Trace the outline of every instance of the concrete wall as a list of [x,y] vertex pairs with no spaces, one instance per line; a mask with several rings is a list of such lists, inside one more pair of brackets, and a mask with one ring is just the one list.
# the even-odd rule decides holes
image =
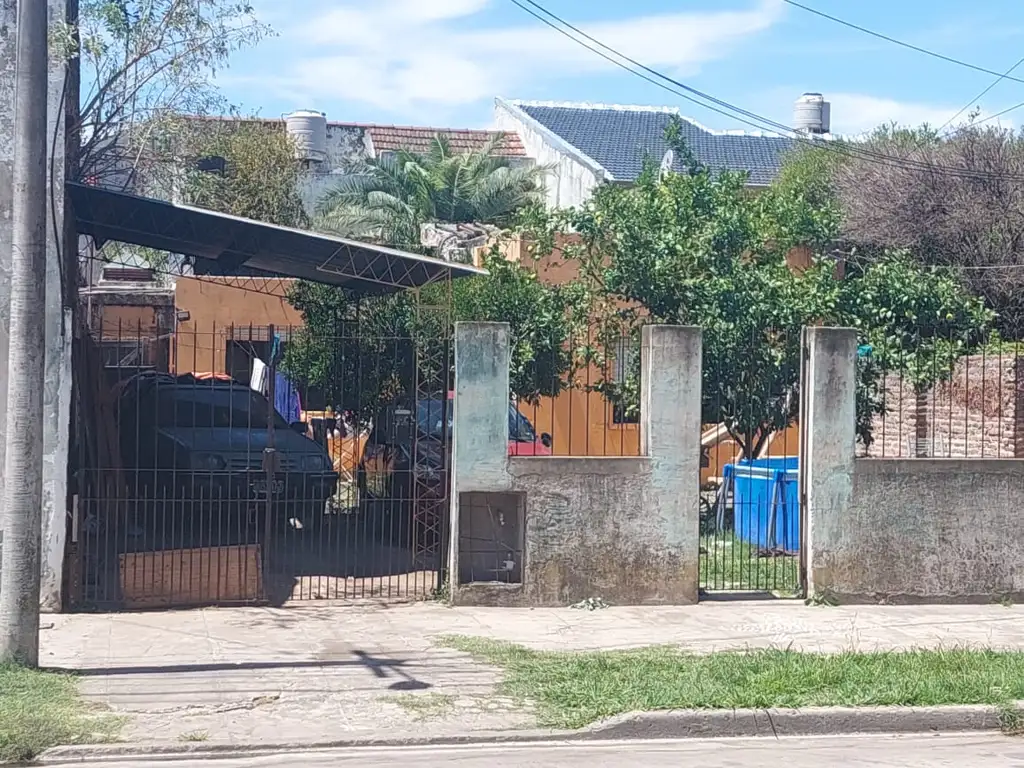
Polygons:
[[494,127],[498,130],[518,134],[529,157],[535,159],[538,165],[551,167],[547,180],[547,203],[550,208],[578,207],[589,198],[594,188],[604,182],[606,174],[597,163],[583,155],[510,104],[499,99],[495,102]]
[[[52,233],[63,231],[63,193],[52,195],[56,206],[49,208],[46,301],[46,370],[44,394],[43,540],[41,601],[44,609],[59,610],[66,525],[66,497],[71,385],[71,335],[70,312],[64,311],[58,256],[62,251]],[[16,6],[13,2],[0,3],[0,123],[0,370],[7,370],[10,297],[12,180],[15,72]],[[58,108],[64,83],[64,64],[54,59],[50,67],[48,102],[48,136],[57,140],[50,145],[57,147],[48,179],[61,190],[64,180],[64,137],[63,120]],[[0,467],[3,466],[6,437],[7,376],[0,375]],[[62,0],[47,0],[51,19],[64,19],[65,5]],[[3,477],[0,471],[0,505],[3,497]]]
[[[643,381],[640,458],[508,457],[507,429],[509,341],[507,324],[461,323],[456,325],[454,425],[450,567],[452,600],[457,604],[567,605],[594,596],[616,604],[691,603],[697,600],[701,341],[698,329],[661,326],[644,328],[642,346]],[[463,519],[464,506],[479,503],[480,494],[498,494],[494,502],[507,504],[511,495],[521,500],[521,583],[461,582],[468,570],[460,560],[467,548],[469,516]],[[518,513],[515,509],[501,509],[501,519]]]
[[885,459],[855,458],[854,445],[856,332],[851,330],[818,328],[809,330],[810,354],[808,385],[807,476],[807,538],[809,591],[831,594],[843,602],[986,602],[1003,597],[1024,598],[1024,528],[1020,524],[1020,511],[1024,506],[1024,461],[1016,459]]

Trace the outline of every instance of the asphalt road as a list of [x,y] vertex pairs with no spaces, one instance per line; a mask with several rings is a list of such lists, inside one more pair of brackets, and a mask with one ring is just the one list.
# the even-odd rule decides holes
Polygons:
[[[937,768],[942,767],[1001,768],[1024,767],[1024,739],[987,735],[895,737],[871,736],[776,739],[645,741],[550,744],[462,745],[453,747],[361,748],[209,761],[193,759],[168,762],[131,761],[135,768],[256,768],[407,768],[412,765],[454,768],[618,768],[629,765],[662,768],[697,765],[703,768],[739,768],[781,766],[785,768],[812,768],[858,766],[877,768]],[[106,768],[125,766],[125,762],[92,764]]]

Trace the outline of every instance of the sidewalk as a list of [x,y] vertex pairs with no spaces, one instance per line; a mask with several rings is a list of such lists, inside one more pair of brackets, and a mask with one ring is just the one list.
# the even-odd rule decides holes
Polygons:
[[210,742],[220,744],[309,743],[361,738],[393,738],[397,735],[443,736],[532,727],[531,713],[494,694],[499,673],[455,651],[433,647],[432,638],[447,633],[493,638],[545,650],[589,650],[672,644],[697,652],[776,646],[819,652],[853,649],[860,651],[963,645],[1024,650],[1024,608],[994,606],[921,606],[805,607],[801,602],[707,602],[693,607],[609,608],[592,612],[568,609],[450,608],[436,603],[225,609],[47,617],[42,639],[41,664],[79,671],[85,697],[131,717],[122,735],[125,740],[150,743]]

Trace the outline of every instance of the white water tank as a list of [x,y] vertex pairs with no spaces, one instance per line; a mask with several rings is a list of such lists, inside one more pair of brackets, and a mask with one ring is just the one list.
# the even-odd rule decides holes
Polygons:
[[830,103],[825,100],[821,93],[805,93],[796,100],[794,108],[793,128],[797,131],[810,134],[826,134],[830,132]]
[[318,163],[325,162],[327,155],[327,122],[325,113],[311,110],[298,110],[285,116],[286,129],[289,136],[295,143],[297,160]]

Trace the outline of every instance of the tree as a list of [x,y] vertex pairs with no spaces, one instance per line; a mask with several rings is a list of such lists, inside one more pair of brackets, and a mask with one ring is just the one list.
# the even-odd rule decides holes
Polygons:
[[[293,341],[285,364],[295,376],[324,390],[331,401],[348,409],[355,399],[372,409],[400,391],[411,392],[414,374],[442,389],[449,387],[451,371],[435,369],[443,355],[423,353],[451,343],[451,321],[499,321],[509,323],[512,343],[511,386],[513,396],[532,402],[545,395],[555,395],[567,386],[566,374],[575,362],[570,340],[587,319],[581,286],[556,287],[542,283],[528,266],[505,260],[496,245],[485,262],[489,275],[455,280],[451,285],[431,285],[420,290],[420,297],[402,294],[386,298],[361,298],[337,289],[298,284],[289,299],[303,315],[305,329]],[[514,166],[509,159],[495,154],[504,139],[497,137],[480,152],[455,153],[444,136],[437,136],[427,154],[403,151],[358,163],[321,202],[314,226],[351,237],[377,240],[401,248],[420,250],[420,227],[425,222],[480,223],[509,227],[543,198],[543,168]],[[417,300],[424,306],[450,307],[450,311],[416,311]]]
[[920,265],[948,267],[959,275],[966,287],[997,313],[994,324],[1004,337],[1018,339],[1024,331],[1024,135],[999,128],[968,124],[941,136],[928,126],[912,129],[891,125],[878,128],[856,152],[843,152],[841,148],[804,150],[791,155],[782,175],[796,177],[838,205],[842,220],[840,236],[832,246],[858,261],[883,258],[888,250],[903,250]]
[[[163,121],[158,138],[168,157],[185,158],[188,162],[162,162],[148,166],[145,179],[148,195],[180,200],[184,203],[232,215],[285,226],[304,228],[310,224],[298,191],[302,168],[295,160],[295,145],[280,124],[251,117],[217,118],[169,117]],[[178,271],[185,265],[172,263],[168,252],[120,243],[110,243],[105,246],[109,259],[119,253],[122,260],[127,254],[159,270]]]
[[[67,132],[77,140],[77,157],[72,176],[98,184],[126,188],[132,185],[140,166],[179,158],[159,154],[153,142],[174,115],[201,115],[224,112],[226,104],[214,85],[214,75],[225,67],[233,51],[257,43],[271,31],[257,20],[252,5],[245,0],[71,0],[69,21],[53,29],[52,44],[69,59],[68,85],[64,98],[76,100]],[[78,82],[86,86],[79,99]]]
[[[633,187],[605,186],[582,208],[557,215],[554,226],[574,230],[580,237],[564,254],[576,260],[592,294],[604,298],[598,323],[612,328],[612,337],[646,322],[701,326],[704,332],[703,415],[705,423],[723,423],[747,457],[756,456],[772,435],[793,423],[797,415],[801,328],[816,323],[851,325],[861,328],[867,339],[896,340],[905,347],[925,343],[954,355],[982,341],[989,316],[951,277],[923,271],[903,254],[891,254],[840,280],[833,259],[817,255],[806,269],[790,269],[785,258],[792,244],[820,245],[834,239],[839,222],[834,210],[816,203],[809,194],[780,185],[757,197],[748,194],[743,174],[692,169],[687,174],[659,173],[653,167],[644,172]],[[603,381],[597,386],[616,403],[636,409],[638,363],[626,383]],[[964,342],[954,347],[942,347],[950,333]],[[876,382],[880,367],[868,367],[864,375]],[[870,440],[870,421],[861,424],[863,439]]]
[[498,136],[479,152],[455,152],[444,135],[436,135],[428,152],[420,154],[404,150],[357,162],[332,190],[319,201],[317,228],[347,236],[380,241],[407,248],[419,249],[421,224],[430,221],[486,223],[505,227],[512,222],[517,211],[543,199],[543,179],[546,168],[530,165],[514,165],[511,159],[496,154],[505,138]]
[[279,123],[250,118],[240,118],[236,120],[182,120],[175,133],[178,138],[178,145],[186,157],[203,158],[213,162],[215,168],[204,170],[192,165],[184,171],[184,198],[187,203],[237,216],[289,227],[304,228],[310,224],[298,191],[302,170],[296,161],[294,143]]
[[[450,303],[450,310],[416,311],[417,297],[406,292],[387,297],[361,297],[338,288],[299,281],[289,295],[289,301],[302,313],[304,326],[289,343],[284,366],[296,378],[321,390],[332,404],[370,419],[380,405],[413,390],[416,373],[443,393],[451,386],[451,370],[432,367],[451,357],[442,351],[451,348],[451,321],[506,321],[510,327],[511,354],[510,373],[511,394],[527,402],[535,402],[541,396],[555,396],[569,385],[565,374],[574,366],[574,356],[570,341],[586,323],[585,303],[580,286],[555,287],[540,282],[534,272],[493,252],[486,262],[489,275],[454,280],[449,297],[445,284],[425,287],[419,299],[425,307]],[[441,354],[424,354],[424,350],[436,351],[440,346]]]

